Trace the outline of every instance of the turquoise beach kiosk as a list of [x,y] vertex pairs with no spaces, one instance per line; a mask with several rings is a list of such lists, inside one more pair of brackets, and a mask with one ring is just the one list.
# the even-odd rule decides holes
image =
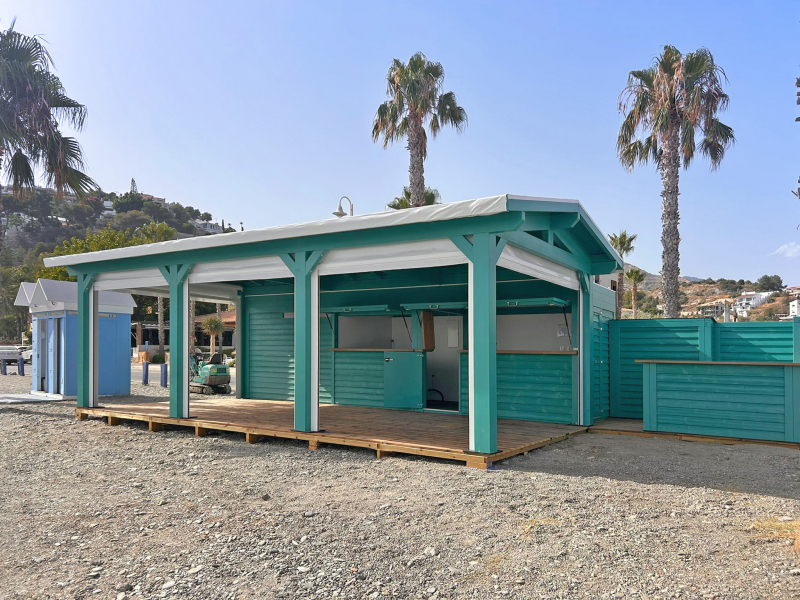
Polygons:
[[[78,417],[105,416],[112,425],[120,419],[146,420],[154,430],[166,424],[194,427],[198,436],[215,429],[243,432],[251,442],[265,435],[307,440],[311,448],[328,443],[457,459],[479,468],[578,431],[609,414],[608,322],[614,316],[614,292],[595,283],[598,277],[622,268],[622,261],[578,201],[505,195],[481,199],[44,259],[47,266],[64,266],[78,278],[77,305]],[[170,297],[170,402],[99,407],[96,357],[103,354],[103,340],[97,340],[99,295],[110,290]],[[190,399],[187,384],[189,299],[236,304],[237,332],[236,399]]]

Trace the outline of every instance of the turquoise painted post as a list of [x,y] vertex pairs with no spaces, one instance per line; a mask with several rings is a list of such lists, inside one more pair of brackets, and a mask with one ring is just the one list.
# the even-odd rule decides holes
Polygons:
[[169,316],[170,334],[169,388],[170,398],[170,417],[177,418],[189,418],[188,367],[188,333],[187,326],[193,326],[187,323],[189,294],[187,278],[193,264],[177,264],[160,267],[161,272],[169,286],[170,300]]
[[497,451],[497,366],[496,343],[496,263],[503,246],[498,247],[498,240],[495,234],[482,233],[473,235],[472,261],[469,266],[470,312],[470,365],[469,369],[470,381],[470,450],[481,453],[493,453]]
[[700,319],[698,324],[699,356],[699,361],[714,361],[714,343],[713,339],[714,335],[714,329],[715,322],[711,319]]
[[655,409],[656,405],[652,386],[655,380],[655,374],[657,370],[657,364],[653,363],[642,363],[643,381],[643,427],[644,431],[653,431],[657,430],[657,414]]
[[793,363],[800,363],[800,317],[796,316],[792,318],[793,338]]
[[[77,351],[78,356],[77,407],[88,408],[93,404],[91,379],[93,375],[91,365],[93,358],[91,354],[91,338],[93,334],[92,319],[92,301],[94,274],[78,274],[78,328]],[[39,327],[44,326],[40,318]],[[41,340],[37,334],[37,343]],[[38,348],[39,353],[45,349]],[[41,373],[37,373],[40,379]]]
[[300,251],[293,255],[281,254],[281,258],[294,275],[294,429],[301,432],[309,432],[318,431],[319,373],[319,291],[318,287],[319,275],[315,270],[324,255],[323,251]]
[[792,387],[790,404],[790,408],[787,412],[787,418],[792,420],[790,427],[793,436],[789,440],[800,444],[800,367],[795,366],[787,367],[790,370],[792,382]]
[[582,390],[582,400],[579,404],[580,409],[579,420],[580,425],[591,425],[592,421],[591,392],[591,372],[593,361],[592,326],[592,298],[591,289],[592,281],[591,276],[585,273],[579,273],[581,288],[578,292],[580,296],[580,347]]

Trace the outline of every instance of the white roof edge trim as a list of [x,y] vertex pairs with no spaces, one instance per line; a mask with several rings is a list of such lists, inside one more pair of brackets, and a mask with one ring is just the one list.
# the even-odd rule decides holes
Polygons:
[[136,257],[166,253],[293,238],[324,234],[348,232],[378,228],[492,215],[507,212],[507,195],[503,195],[394,211],[390,211],[290,225],[208,236],[203,236],[73,255],[44,258],[45,265],[49,267],[77,265],[108,260]]

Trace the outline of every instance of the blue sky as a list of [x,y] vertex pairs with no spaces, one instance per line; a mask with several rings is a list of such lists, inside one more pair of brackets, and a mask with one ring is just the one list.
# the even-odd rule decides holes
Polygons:
[[385,75],[392,57],[405,60],[416,50],[445,65],[445,88],[454,91],[470,117],[466,132],[445,131],[429,147],[425,182],[439,189],[445,202],[506,193],[580,199],[604,232],[626,229],[640,235],[631,261],[655,273],[660,269],[660,180],[653,167],[639,167],[630,175],[619,165],[615,152],[618,98],[630,70],[647,66],[665,43],[687,52],[706,45],[728,74],[731,107],[723,119],[735,129],[737,143],[716,173],[701,159],[681,175],[681,268],[683,275],[754,279],[765,273],[779,273],[787,284],[800,284],[800,202],[791,195],[800,172],[794,79],[800,75],[800,8],[796,2],[672,2],[668,4],[633,2],[197,2],[140,2],[5,0],[0,7],[0,26],[17,17],[18,31],[45,36],[68,92],[89,107],[88,125],[79,136],[87,156],[90,174],[108,191],[125,191],[134,176],[141,191],[200,208],[249,229],[329,217],[341,194],[351,197],[359,214],[381,210],[407,183],[408,154],[402,143],[384,150],[369,137],[375,111],[385,94]]

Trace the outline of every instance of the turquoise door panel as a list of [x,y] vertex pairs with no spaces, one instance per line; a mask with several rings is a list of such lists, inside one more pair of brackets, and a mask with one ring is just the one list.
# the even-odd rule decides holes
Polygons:
[[424,353],[418,352],[384,352],[384,407],[398,409],[423,409],[425,376],[424,367]]

